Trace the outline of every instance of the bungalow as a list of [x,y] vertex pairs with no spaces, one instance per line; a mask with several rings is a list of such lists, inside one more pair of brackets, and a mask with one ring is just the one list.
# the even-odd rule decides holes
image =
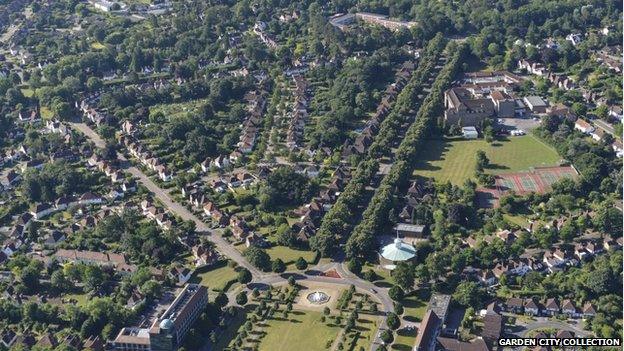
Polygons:
[[245,239],[245,243],[246,247],[254,246],[262,248],[267,247],[268,245],[267,241],[261,236],[256,234],[255,232],[251,232]]
[[132,181],[130,182],[123,182],[121,185],[121,189],[125,192],[132,192],[136,191],[136,184]]
[[246,186],[252,183],[255,179],[250,173],[244,172],[237,172],[239,173],[235,174],[236,177],[240,183],[244,186]]
[[78,204],[77,200],[72,196],[65,196],[58,198],[55,203],[55,206],[57,210],[64,210]]
[[114,187],[114,188],[110,190],[110,192],[105,196],[108,198],[112,201],[123,198],[125,195],[124,191],[119,187]]
[[53,230],[45,236],[44,241],[44,245],[48,247],[53,247],[62,242],[66,239],[65,233],[62,232],[57,230]]
[[604,248],[603,244],[599,242],[590,241],[586,243],[585,248],[587,252],[593,255],[596,255],[601,253],[604,252]]
[[230,152],[229,159],[230,163],[236,163],[241,160],[242,160],[243,156],[243,154],[239,151],[236,150],[231,153]]
[[240,220],[237,220],[237,217],[233,216],[235,217],[230,218],[230,225],[232,232],[234,236],[237,240],[241,241],[246,238],[249,233],[249,229],[244,221]]
[[209,171],[212,162],[210,158],[206,158],[205,160],[200,163],[200,166],[202,170],[202,172],[206,173]]
[[496,234],[497,237],[507,244],[512,244],[516,239],[517,238],[515,234],[509,230],[501,230],[503,231],[498,231]]
[[479,277],[479,280],[484,286],[489,287],[494,286],[498,281],[498,280],[490,268],[482,271]]
[[43,168],[45,164],[45,162],[38,160],[34,159],[36,160],[32,160],[28,161],[22,165],[22,171],[26,171],[28,169],[36,169],[38,170]]
[[237,177],[233,175],[232,175],[228,177],[227,182],[228,187],[231,189],[238,187],[242,184],[241,183]]
[[163,182],[167,182],[172,180],[173,178],[173,173],[164,166],[160,166],[160,168],[158,168],[158,175],[159,177]]
[[32,223],[33,215],[27,212],[25,212],[17,217],[16,224],[16,225],[20,225],[24,227],[24,228],[28,228],[31,223]]
[[230,164],[229,157],[228,157],[224,155],[221,155],[219,156],[210,162],[210,166],[213,167],[220,169],[228,167]]

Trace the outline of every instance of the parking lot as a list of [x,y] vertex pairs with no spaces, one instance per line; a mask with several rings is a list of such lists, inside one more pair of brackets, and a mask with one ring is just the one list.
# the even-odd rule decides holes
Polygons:
[[507,118],[497,119],[497,126],[506,130],[522,130],[528,132],[534,129],[540,125],[540,120],[535,121],[532,116],[525,118]]

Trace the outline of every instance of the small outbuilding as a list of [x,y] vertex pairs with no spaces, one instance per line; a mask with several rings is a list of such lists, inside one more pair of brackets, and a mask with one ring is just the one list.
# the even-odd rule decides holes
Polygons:
[[466,127],[462,127],[462,134],[465,139],[477,139],[479,135],[478,132],[474,126],[470,126]]

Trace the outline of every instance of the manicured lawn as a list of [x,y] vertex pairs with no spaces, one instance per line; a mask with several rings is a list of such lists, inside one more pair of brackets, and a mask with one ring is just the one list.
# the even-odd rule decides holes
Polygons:
[[374,339],[374,335],[377,330],[379,321],[379,317],[362,313],[360,313],[356,326],[355,330],[359,331],[360,333],[359,337],[353,350],[360,350],[361,347],[366,350],[370,349],[370,345],[373,339]]
[[427,177],[431,177],[440,182],[450,182],[457,185],[462,185],[465,180],[474,177],[476,161],[475,155],[478,150],[484,150],[492,165],[487,168],[485,172],[494,174],[529,170],[530,167],[556,165],[561,158],[556,151],[543,143],[530,134],[525,136],[504,138],[489,144],[484,139],[472,140],[457,139],[429,140],[424,143],[420,159],[415,168],[415,174]]
[[320,322],[322,312],[304,311],[293,311],[289,316],[287,320],[279,319],[267,320],[268,327],[266,329],[267,335],[259,342],[259,350],[264,351],[289,351],[293,350],[320,351],[326,350],[325,346],[328,340],[334,341],[341,327],[329,326],[325,323]]
[[409,330],[403,329],[399,329],[395,335],[395,340],[391,348],[392,350],[407,351],[412,350],[417,334],[416,329]]
[[211,267],[204,269],[203,268],[196,271],[191,279],[191,283],[198,283],[207,287],[212,290],[216,291],[220,291],[224,289],[228,284],[231,280],[235,280],[237,277],[237,273],[235,269],[230,267],[226,265],[223,265],[215,268]]
[[266,250],[269,255],[270,255],[272,260],[279,258],[288,265],[294,263],[299,257],[303,257],[307,262],[311,263],[314,259],[314,252],[310,251],[296,250],[288,247],[282,246],[275,246]]
[[404,307],[404,311],[403,318],[408,321],[420,322],[426,311],[428,304],[428,300],[424,298],[426,296],[410,295],[402,301]]

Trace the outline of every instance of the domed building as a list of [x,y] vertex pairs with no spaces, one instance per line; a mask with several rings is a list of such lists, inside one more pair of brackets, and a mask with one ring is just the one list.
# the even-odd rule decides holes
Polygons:
[[416,255],[416,249],[411,245],[403,242],[400,238],[396,238],[393,242],[383,247],[379,253],[380,257],[380,265],[384,268],[390,270],[396,269],[396,263],[412,260]]

